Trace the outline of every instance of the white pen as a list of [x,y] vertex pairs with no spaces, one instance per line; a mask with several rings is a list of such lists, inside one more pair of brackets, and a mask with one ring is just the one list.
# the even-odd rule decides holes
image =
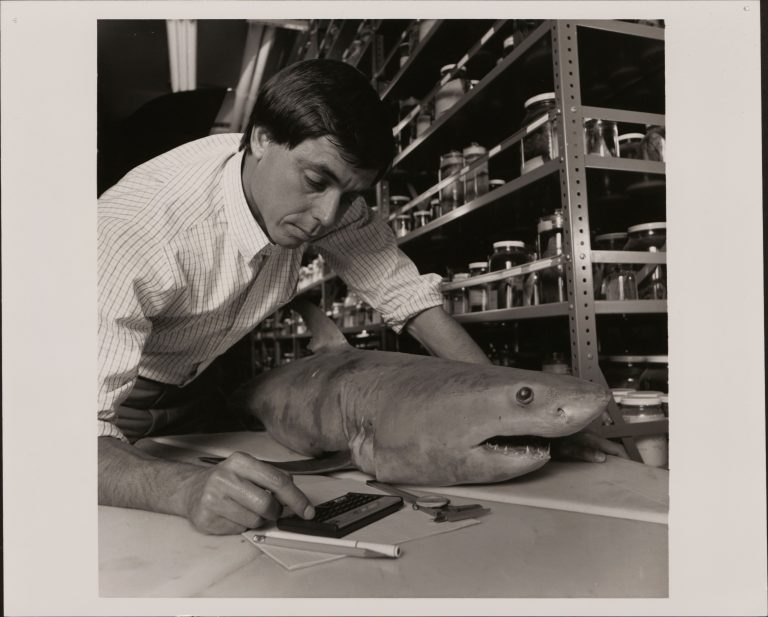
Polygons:
[[293,533],[279,530],[266,530],[261,532],[254,533],[251,538],[254,543],[290,548],[360,557],[379,557],[398,558],[401,552],[399,545],[376,543]]

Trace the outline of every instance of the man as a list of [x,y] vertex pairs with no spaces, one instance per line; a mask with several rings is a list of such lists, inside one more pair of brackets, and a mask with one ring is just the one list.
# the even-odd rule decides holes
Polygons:
[[[302,256],[308,244],[317,247],[331,267],[399,332],[404,327],[435,356],[487,364],[488,358],[459,325],[442,311],[437,274],[420,275],[412,262],[399,251],[387,224],[373,217],[360,195],[384,175],[395,152],[386,108],[360,72],[341,62],[318,60],[297,63],[276,74],[261,90],[244,135],[215,135],[183,145],[134,169],[99,199],[99,503],[182,515],[203,533],[237,533],[278,517],[284,506],[307,519],[315,514],[309,501],[284,472],[239,452],[212,469],[157,459],[130,445],[143,436],[200,429],[217,409],[207,386],[209,364],[294,295]],[[587,458],[599,456],[592,446],[617,454],[614,444],[591,440],[580,454]]]

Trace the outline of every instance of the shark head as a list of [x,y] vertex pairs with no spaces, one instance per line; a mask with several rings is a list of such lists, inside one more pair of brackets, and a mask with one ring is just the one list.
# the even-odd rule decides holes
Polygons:
[[586,427],[606,409],[610,394],[605,388],[573,377],[498,367],[486,367],[476,387],[468,388],[466,382],[443,396],[433,396],[431,402],[422,400],[418,409],[404,410],[378,422],[373,451],[376,476],[385,481],[418,483],[417,470],[431,470],[428,483],[439,484],[486,483],[506,480],[532,471],[544,465],[550,458],[550,439],[570,435]]

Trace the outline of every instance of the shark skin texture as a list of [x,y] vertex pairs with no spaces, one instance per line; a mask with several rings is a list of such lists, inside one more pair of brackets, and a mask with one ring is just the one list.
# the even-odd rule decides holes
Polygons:
[[280,444],[309,457],[322,457],[334,452],[347,456],[353,466],[383,482],[441,486],[505,481],[540,468],[550,459],[548,439],[570,435],[583,429],[605,411],[611,393],[600,385],[568,376],[489,365],[481,365],[413,354],[360,350],[350,346],[335,324],[314,305],[301,300],[290,307],[301,314],[314,337],[310,345],[312,355],[271,370],[249,381],[237,391],[231,402],[252,426],[260,423]]

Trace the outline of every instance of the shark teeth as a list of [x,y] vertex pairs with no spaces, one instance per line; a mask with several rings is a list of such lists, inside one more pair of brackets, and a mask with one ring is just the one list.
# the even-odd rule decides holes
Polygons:
[[550,442],[541,439],[537,439],[531,443],[504,443],[503,439],[500,443],[494,440],[489,440],[483,443],[483,447],[496,453],[511,456],[524,456],[538,458],[549,458],[550,454]]

